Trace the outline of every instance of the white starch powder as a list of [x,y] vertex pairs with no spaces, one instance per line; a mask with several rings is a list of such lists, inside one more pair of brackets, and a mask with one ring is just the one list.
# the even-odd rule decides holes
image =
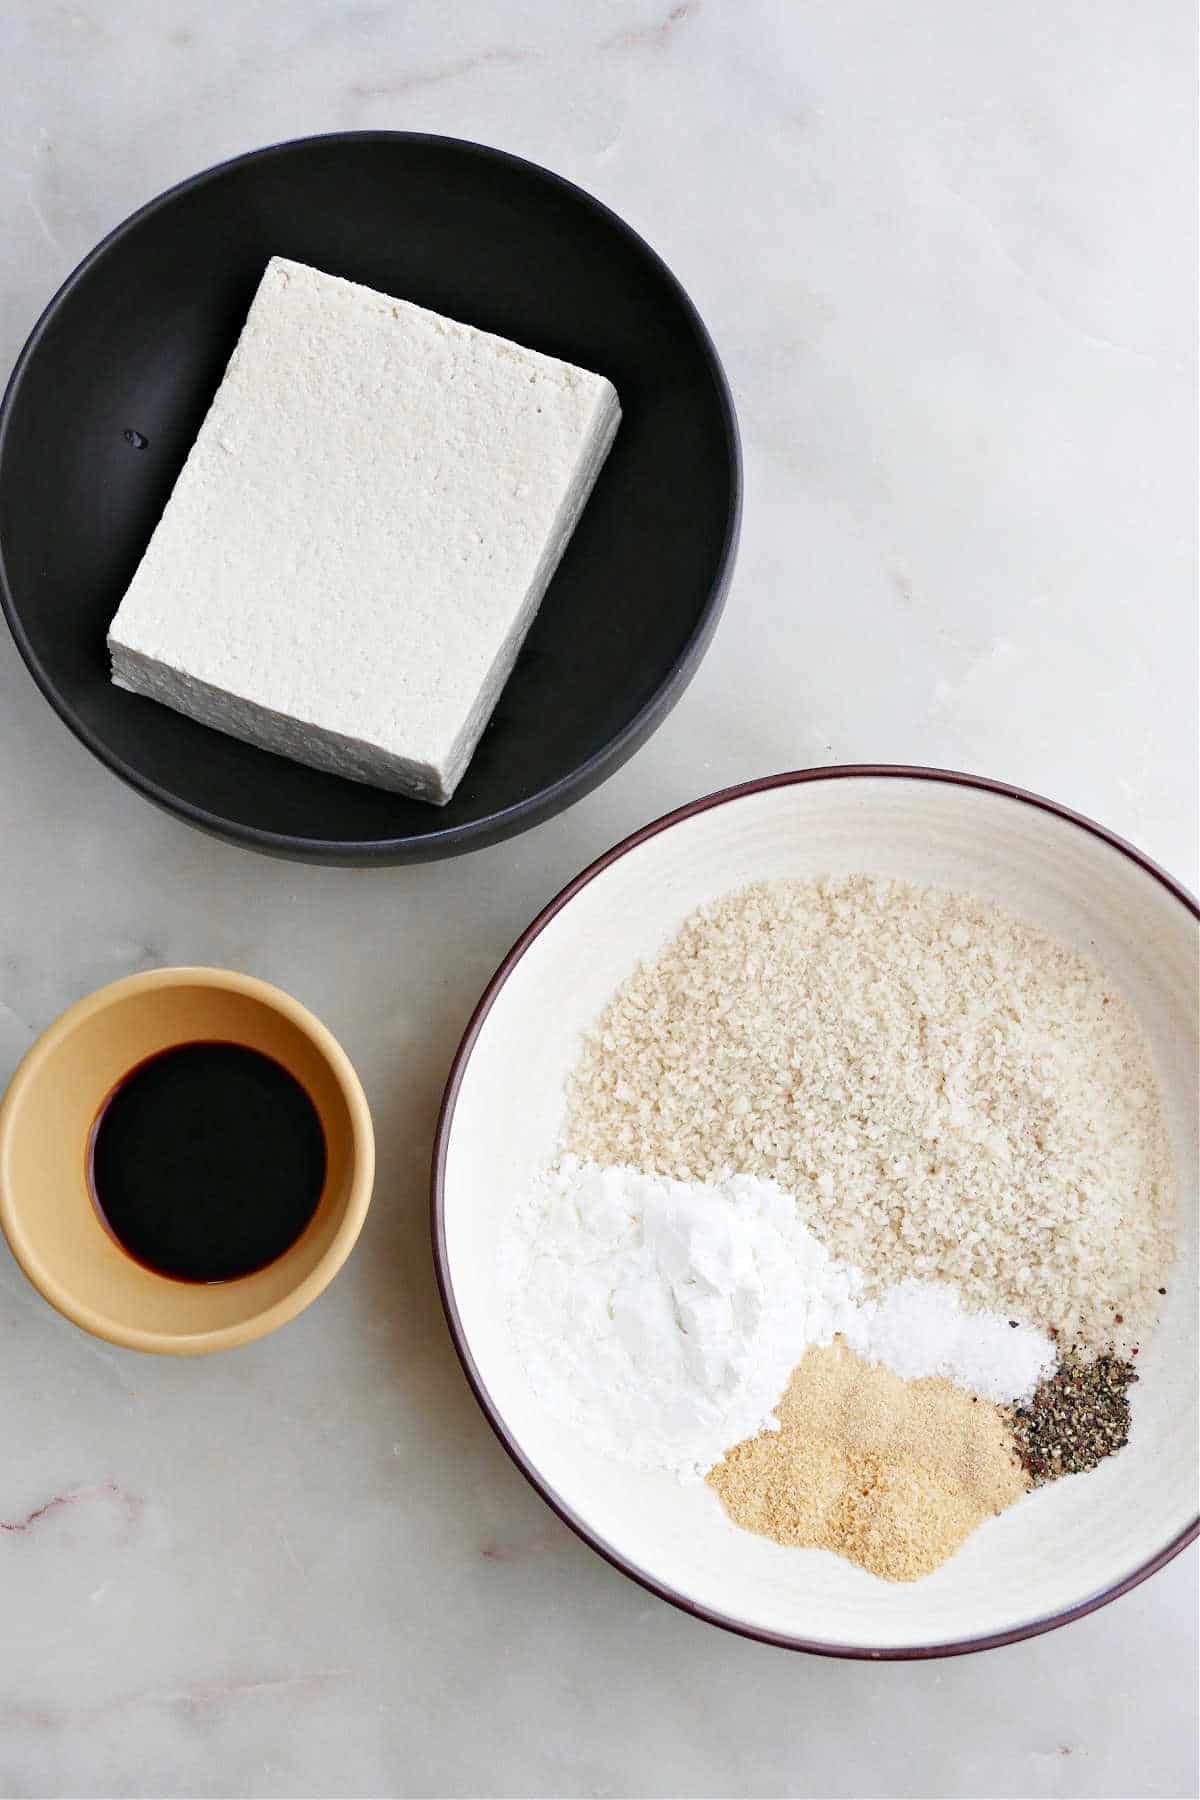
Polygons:
[[848,1321],[856,1285],[854,1272],[838,1266],[799,1222],[794,1202],[773,1184],[745,1176],[708,1184],[687,1184],[622,1168],[601,1168],[566,1158],[525,1196],[512,1218],[505,1248],[511,1283],[511,1325],[519,1354],[538,1397],[597,1450],[641,1467],[667,1467],[686,1479],[702,1477],[735,1442],[777,1425],[771,1416],[795,1365],[809,1344],[827,1344]]

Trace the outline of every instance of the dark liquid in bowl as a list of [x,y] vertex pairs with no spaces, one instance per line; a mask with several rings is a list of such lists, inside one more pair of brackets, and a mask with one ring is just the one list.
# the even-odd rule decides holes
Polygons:
[[111,1093],[94,1123],[89,1146],[89,1184],[99,1215],[119,1245],[150,1270],[181,1280],[204,1283],[234,1280],[271,1264],[297,1240],[315,1213],[326,1177],[326,1145],[318,1113],[303,1086],[275,1060],[246,1046],[224,1042],[194,1042],[167,1049],[135,1067]]

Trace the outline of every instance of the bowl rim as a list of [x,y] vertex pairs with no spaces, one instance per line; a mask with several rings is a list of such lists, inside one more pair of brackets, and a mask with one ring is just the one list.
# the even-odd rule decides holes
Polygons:
[[8,429],[23,378],[61,306],[92,269],[144,221],[192,191],[243,166],[327,145],[347,147],[365,143],[442,146],[502,168],[531,171],[616,230],[663,278],[693,329],[712,378],[720,414],[729,497],[717,566],[689,636],[657,689],[615,736],[576,767],[538,791],[479,819],[417,835],[339,840],[271,830],[226,818],[180,795],[128,762],[60,695],[26,633],[8,577],[3,545],[0,540],[0,605],[19,652],[44,697],[73,734],[106,767],[144,797],[198,829],[267,854],[338,865],[432,860],[486,846],[529,828],[585,796],[626,762],[672,710],[697,670],[719,621],[731,578],[740,532],[743,480],[740,434],[729,382],[708,329],[686,290],[659,254],[620,215],[583,188],[533,160],[468,139],[445,134],[395,130],[362,130],[315,134],[282,140],[223,160],[165,189],[118,223],[73,269],[45,305],[16,359],[0,403],[0,478],[2,482]]
[[474,1010],[452,1062],[437,1122],[431,1169],[431,1229],[435,1275],[454,1348],[480,1408],[510,1459],[556,1514],[580,1538],[621,1573],[685,1613],[743,1637],[782,1648],[837,1658],[872,1661],[912,1661],[953,1656],[1001,1647],[1050,1631],[1083,1617],[1123,1595],[1165,1566],[1200,1534],[1200,1516],[1133,1571],[1069,1607],[990,1634],[923,1645],[874,1647],[843,1644],[766,1630],[699,1603],[639,1567],[592,1528],[557,1493],[524,1452],[492,1398],[467,1343],[450,1272],[445,1229],[445,1172],[457,1099],[476,1040],[504,985],[532,944],[581,889],[625,855],[657,835],[697,815],[757,793],[811,782],[869,777],[921,781],[961,786],[1030,805],[1094,836],[1128,858],[1159,883],[1199,922],[1200,903],[1185,887],[1138,848],[1092,819],[1045,797],[1002,781],[958,771],[898,764],[846,764],[783,772],[730,786],[684,804],[631,833],[588,865],[542,908],[502,960]]
[[[158,968],[123,977],[86,995],[59,1014],[31,1044],[15,1070],[0,1101],[0,1228],[17,1263],[32,1286],[62,1315],[86,1332],[123,1348],[168,1355],[195,1355],[235,1348],[262,1338],[298,1315],[326,1289],[346,1262],[360,1234],[372,1197],[375,1166],[374,1132],[369,1106],[359,1077],[343,1047],[317,1016],[287,992],[260,978],[216,966],[185,965]],[[350,1122],[354,1163],[345,1212],[325,1252],[302,1280],[274,1303],[240,1321],[200,1331],[152,1330],[128,1325],[79,1301],[55,1270],[31,1254],[6,1174],[9,1144],[23,1091],[38,1078],[45,1060],[84,1023],[129,998],[160,988],[202,987],[246,997],[286,1019],[310,1041],[330,1071],[345,1102]]]

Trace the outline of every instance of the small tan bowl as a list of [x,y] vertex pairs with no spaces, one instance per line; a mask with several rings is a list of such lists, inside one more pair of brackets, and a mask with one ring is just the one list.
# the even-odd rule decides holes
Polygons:
[[[354,1247],[369,1204],[374,1178],[374,1138],[369,1109],[358,1077],[341,1046],[313,1014],[278,988],[255,978],[220,968],[166,968],[122,979],[73,1005],[37,1040],[18,1067],[0,1107],[0,1223],[19,1266],[45,1299],[79,1327],[120,1346],[163,1354],[200,1354],[252,1342],[296,1316],[327,1287]],[[160,1050],[198,1040],[230,1040],[269,1055],[301,1082],[317,1110],[326,1139],[327,1178],[316,1212],[299,1238],[272,1264],[247,1276],[215,1284],[196,1284],[155,1274],[119,1247],[103,1225],[90,1196],[87,1167],[89,1133],[106,1097],[131,1069]]]

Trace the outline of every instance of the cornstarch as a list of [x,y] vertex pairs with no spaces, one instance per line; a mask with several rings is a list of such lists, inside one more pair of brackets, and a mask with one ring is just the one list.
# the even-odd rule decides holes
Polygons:
[[511,1331],[532,1387],[546,1405],[596,1450],[640,1467],[669,1469],[684,1479],[700,1478],[739,1440],[779,1426],[772,1412],[807,1346],[827,1344],[848,1323],[859,1280],[855,1271],[835,1263],[799,1220],[794,1201],[771,1182],[743,1176],[692,1185],[623,1167],[601,1168],[567,1158],[535,1184],[514,1212],[502,1254],[509,1289]]

